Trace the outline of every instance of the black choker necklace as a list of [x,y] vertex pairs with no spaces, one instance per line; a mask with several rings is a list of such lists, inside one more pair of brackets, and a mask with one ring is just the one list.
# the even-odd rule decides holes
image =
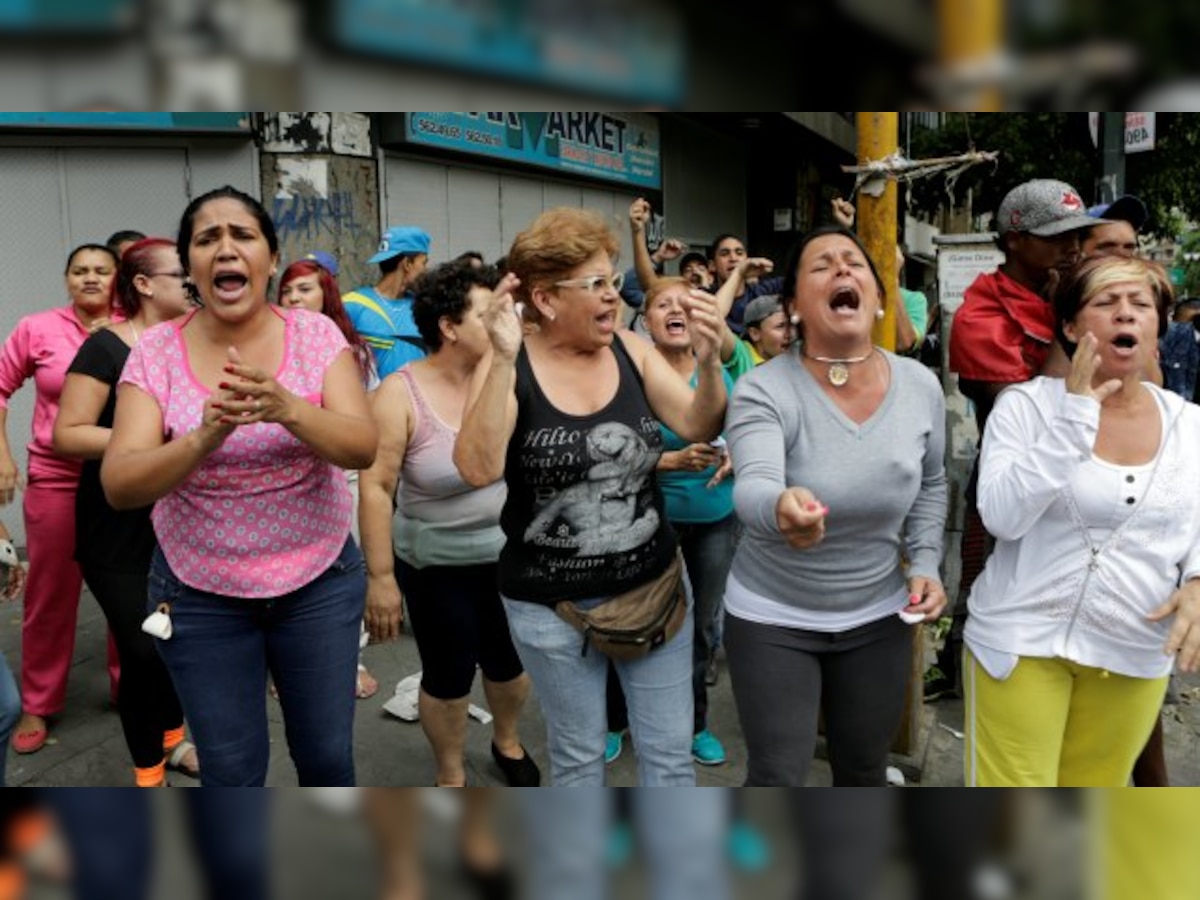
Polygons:
[[818,362],[829,364],[829,368],[827,372],[827,379],[833,386],[838,387],[844,386],[850,378],[850,370],[848,366],[866,361],[874,354],[874,348],[866,354],[855,357],[839,358],[811,355],[801,349],[801,353],[808,358]]

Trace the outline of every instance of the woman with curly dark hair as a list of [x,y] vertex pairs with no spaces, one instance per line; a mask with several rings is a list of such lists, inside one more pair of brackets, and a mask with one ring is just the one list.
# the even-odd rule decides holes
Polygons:
[[[512,276],[502,279],[496,269],[463,261],[446,264],[428,273],[417,283],[413,308],[415,322],[430,351],[428,357],[405,365],[385,379],[374,395],[373,410],[381,436],[374,466],[361,475],[360,527],[368,574],[366,622],[376,641],[398,638],[403,586],[422,662],[419,719],[435,754],[438,785],[465,784],[464,753],[469,695],[477,666],[482,670],[484,689],[495,719],[491,754],[510,786],[537,786],[540,771],[521,745],[516,723],[529,692],[529,680],[513,646],[497,584],[497,562],[504,539],[498,519],[508,490],[501,479],[477,488],[465,482],[454,465],[453,450],[475,370],[491,344],[481,313],[496,295],[511,290]],[[395,512],[392,502],[400,482]]]

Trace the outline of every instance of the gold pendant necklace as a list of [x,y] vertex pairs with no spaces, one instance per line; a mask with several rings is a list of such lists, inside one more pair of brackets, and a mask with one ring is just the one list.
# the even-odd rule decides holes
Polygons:
[[827,379],[834,387],[842,387],[849,381],[850,375],[849,366],[866,361],[874,354],[874,348],[865,355],[856,357],[838,358],[819,356],[803,353],[806,357],[815,361],[828,364],[830,367],[827,372]]

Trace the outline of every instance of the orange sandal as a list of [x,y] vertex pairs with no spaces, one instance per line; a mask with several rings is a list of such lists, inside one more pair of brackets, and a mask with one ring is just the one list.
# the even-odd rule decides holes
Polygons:
[[41,724],[32,728],[18,729],[12,739],[12,747],[15,752],[21,754],[32,754],[43,748],[48,740],[48,726],[44,718],[37,716],[29,716],[29,718],[38,720]]

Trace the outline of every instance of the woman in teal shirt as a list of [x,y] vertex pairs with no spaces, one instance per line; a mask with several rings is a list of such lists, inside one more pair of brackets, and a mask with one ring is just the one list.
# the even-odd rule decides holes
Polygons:
[[[724,588],[738,533],[727,455],[723,439],[701,444],[691,444],[660,423],[665,448],[657,467],[657,476],[664,500],[666,515],[677,534],[695,599],[693,666],[694,719],[693,758],[702,765],[720,765],[727,760],[721,741],[707,729],[707,676],[720,643]],[[657,350],[694,389],[696,385],[696,367],[683,302],[693,285],[683,278],[659,278],[648,289],[643,311],[646,328]],[[721,349],[726,390],[731,395],[735,378],[752,367],[747,345],[726,327]],[[618,756],[626,718],[620,684],[609,669],[609,744],[606,754],[610,761]]]

